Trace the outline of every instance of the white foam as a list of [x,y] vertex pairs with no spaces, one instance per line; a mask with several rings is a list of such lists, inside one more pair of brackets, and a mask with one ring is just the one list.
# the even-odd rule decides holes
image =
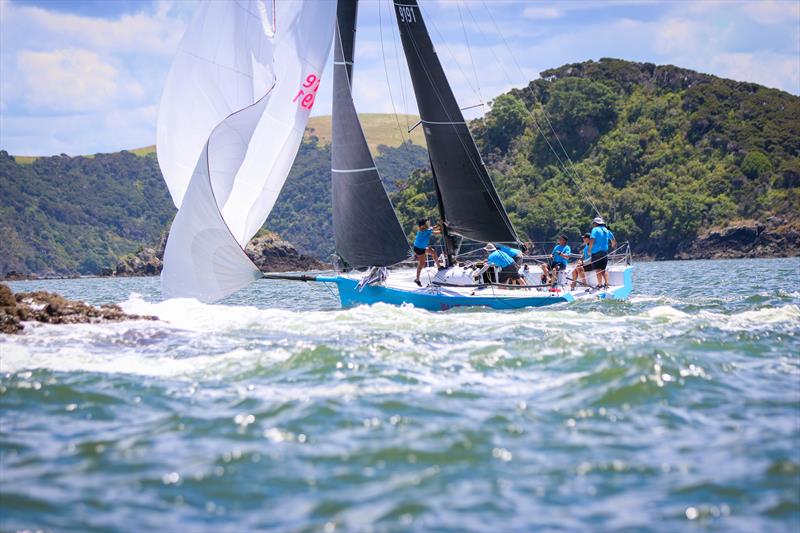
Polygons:
[[[30,324],[23,335],[0,337],[0,370],[7,372],[38,368],[69,372],[76,371],[135,374],[167,378],[206,379],[241,373],[260,365],[280,363],[297,354],[324,346],[347,353],[368,353],[371,358],[404,358],[403,366],[417,366],[423,374],[442,371],[452,379],[451,365],[466,370],[472,363],[493,366],[510,357],[537,357],[555,352],[564,358],[582,354],[588,347],[620,347],[670,335],[681,335],[705,326],[731,331],[748,331],[767,328],[800,329],[800,308],[796,305],[768,307],[731,314],[703,311],[688,313],[664,304],[636,313],[619,315],[619,308],[592,307],[593,311],[562,307],[505,312],[476,309],[442,313],[429,312],[409,306],[400,307],[384,304],[341,310],[299,312],[273,308],[261,309],[253,306],[213,305],[183,298],[151,303],[134,293],[121,305],[125,312],[158,316],[158,321],[137,321],[108,324],[56,325]],[[482,380],[480,371],[471,377]]]
[[[0,371],[13,373],[22,370],[44,369],[63,372],[71,372],[80,371],[113,374],[126,374],[166,378],[205,378],[224,375],[233,367],[241,368],[245,364],[255,365],[262,361],[266,354],[249,352],[239,349],[222,354],[204,355],[182,358],[139,354],[132,350],[120,352],[91,352],[84,349],[64,346],[50,350],[42,351],[39,347],[15,344],[1,344],[0,349]],[[288,359],[291,355],[287,350],[274,350],[267,355],[275,362]]]
[[690,315],[674,308],[669,306],[657,306],[644,312],[644,316],[650,318],[674,320],[680,320],[690,318]]

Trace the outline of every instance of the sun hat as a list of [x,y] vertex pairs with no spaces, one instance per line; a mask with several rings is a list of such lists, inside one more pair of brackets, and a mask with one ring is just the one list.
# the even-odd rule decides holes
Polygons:
[[487,243],[487,244],[484,248],[485,251],[490,252],[496,251],[497,249],[494,244],[491,243]]
[[603,218],[599,216],[595,218],[594,218],[593,222],[596,224],[600,225],[604,225],[605,223]]

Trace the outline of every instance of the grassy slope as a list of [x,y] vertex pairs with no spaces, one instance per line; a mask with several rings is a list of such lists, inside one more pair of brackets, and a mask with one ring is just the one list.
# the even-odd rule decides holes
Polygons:
[[[405,140],[411,139],[412,143],[420,146],[425,147],[424,135],[420,127],[415,128],[409,135],[407,129],[417,123],[419,117],[415,115],[398,115],[388,114],[368,113],[359,115],[369,146],[373,156],[379,156],[378,145],[398,146]],[[306,137],[312,134],[317,136],[322,144],[331,144],[331,115],[311,117],[308,122]],[[156,151],[154,145],[128,150],[140,157]],[[36,160],[38,156],[13,156],[19,164],[30,164]],[[398,120],[401,124],[398,129]]]

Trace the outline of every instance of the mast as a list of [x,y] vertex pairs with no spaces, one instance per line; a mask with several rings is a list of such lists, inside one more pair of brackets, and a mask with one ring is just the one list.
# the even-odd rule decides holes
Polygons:
[[394,0],[394,9],[428,148],[440,212],[445,226],[445,242],[450,256],[453,245],[451,235],[459,235],[476,241],[513,243],[519,240],[486,169],[446,77],[430,38],[416,0]]
[[408,241],[383,185],[366,141],[352,98],[352,77],[357,11],[357,0],[339,0],[337,6],[337,21],[334,38],[334,69],[332,127],[332,167],[331,171],[334,235],[337,254],[351,267],[390,266],[407,258],[410,254]]

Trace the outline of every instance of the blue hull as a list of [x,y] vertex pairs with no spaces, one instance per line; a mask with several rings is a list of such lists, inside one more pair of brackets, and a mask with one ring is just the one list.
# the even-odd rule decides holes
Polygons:
[[[364,304],[369,305],[381,302],[396,305],[410,304],[416,307],[432,311],[442,311],[457,307],[470,307],[479,306],[502,310],[540,307],[575,301],[575,297],[569,293],[545,293],[539,292],[529,297],[480,296],[465,296],[451,293],[446,288],[432,287],[411,291],[395,289],[383,286],[365,286],[361,291],[357,290],[357,281],[343,276],[317,277],[317,281],[337,283],[342,307],[346,308]],[[632,267],[627,267],[624,273],[624,285],[611,290],[595,293],[594,296],[599,299],[625,299],[633,289]]]

